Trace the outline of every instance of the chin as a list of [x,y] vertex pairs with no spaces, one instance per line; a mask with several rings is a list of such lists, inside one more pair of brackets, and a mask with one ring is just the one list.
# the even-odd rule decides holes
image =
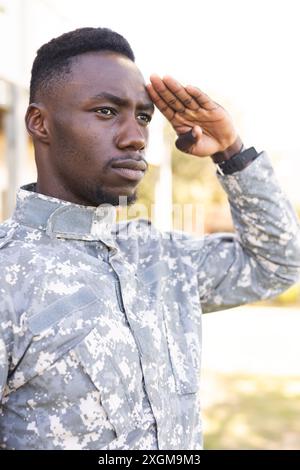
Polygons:
[[104,191],[101,187],[96,189],[93,199],[94,201],[94,205],[109,204],[113,206],[123,206],[130,205],[136,202],[137,198],[137,191],[131,192],[124,192],[124,195],[120,192],[116,194],[108,191]]

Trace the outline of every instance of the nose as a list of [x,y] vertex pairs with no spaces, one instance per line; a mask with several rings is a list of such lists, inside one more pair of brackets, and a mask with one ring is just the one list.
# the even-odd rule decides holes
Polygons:
[[145,148],[147,140],[147,132],[145,128],[140,125],[137,121],[135,117],[133,118],[127,118],[121,125],[118,131],[116,138],[116,143],[119,149],[128,149],[137,151],[141,151]]

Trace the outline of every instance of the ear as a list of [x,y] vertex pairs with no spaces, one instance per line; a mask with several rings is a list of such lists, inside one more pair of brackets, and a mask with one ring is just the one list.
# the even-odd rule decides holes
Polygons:
[[45,107],[41,104],[31,103],[26,112],[25,119],[26,127],[28,132],[32,137],[32,138],[48,144],[49,142],[49,131],[47,115]]

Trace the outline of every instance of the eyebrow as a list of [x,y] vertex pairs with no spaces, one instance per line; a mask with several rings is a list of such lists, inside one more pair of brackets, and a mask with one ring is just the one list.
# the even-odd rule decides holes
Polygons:
[[[123,106],[127,106],[129,101],[128,100],[115,95],[107,92],[102,92],[95,95],[90,98],[92,100],[102,99],[106,99],[115,104],[121,107]],[[154,112],[154,104],[150,101],[142,103],[141,103],[137,105],[138,110],[139,109],[146,110],[153,112]]]

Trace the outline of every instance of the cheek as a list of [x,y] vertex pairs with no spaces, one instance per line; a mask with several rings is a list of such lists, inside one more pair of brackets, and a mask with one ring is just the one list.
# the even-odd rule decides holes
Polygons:
[[[91,124],[87,124],[83,127],[78,128],[76,132],[76,140],[82,149],[83,145],[84,147],[94,152],[101,150],[105,152],[109,151],[113,148],[114,136],[114,132],[112,127],[106,126],[102,124],[96,123]],[[72,133],[74,134],[74,129]]]
[[62,142],[67,145],[67,147],[71,146],[76,147],[76,146],[89,141],[91,138],[93,139],[96,133],[91,124],[86,121],[82,119],[68,119],[64,116],[59,115],[53,122],[53,139],[58,142]]
[[[55,154],[60,155],[60,159],[74,162],[89,162],[93,163],[94,167],[101,169],[109,159],[114,157],[114,130],[111,126],[105,125],[93,120],[89,122],[86,118],[79,121],[62,122],[56,121],[54,125],[55,144],[53,148]],[[87,172],[94,171],[93,166],[84,170]]]
[[76,154],[76,150],[80,149],[81,134],[80,129],[75,128],[71,125],[67,125],[58,121],[54,123],[53,130],[53,136],[51,140],[51,144],[55,153],[59,154],[59,158],[67,157],[67,156],[72,154]]

